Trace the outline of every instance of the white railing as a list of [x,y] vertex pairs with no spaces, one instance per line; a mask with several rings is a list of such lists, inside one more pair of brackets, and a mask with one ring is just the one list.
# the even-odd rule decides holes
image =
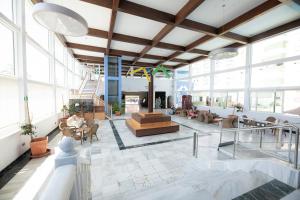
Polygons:
[[81,94],[89,78],[90,73],[91,72],[87,71],[83,80],[79,88],[79,94]]

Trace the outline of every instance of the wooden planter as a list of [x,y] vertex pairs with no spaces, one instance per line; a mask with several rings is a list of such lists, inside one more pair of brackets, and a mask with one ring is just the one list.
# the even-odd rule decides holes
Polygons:
[[41,137],[37,138],[33,138],[30,143],[31,153],[33,157],[41,157],[48,154],[47,148],[48,146],[48,137]]

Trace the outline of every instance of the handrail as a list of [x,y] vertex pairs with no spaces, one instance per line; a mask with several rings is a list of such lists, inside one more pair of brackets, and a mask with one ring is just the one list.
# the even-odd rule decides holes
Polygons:
[[86,73],[82,82],[79,88],[79,94],[81,94],[84,87],[87,81],[88,77],[88,75],[91,73],[87,71],[86,72]]
[[[234,132],[234,138],[232,142],[228,142],[228,144],[233,144],[233,151],[232,155],[234,159],[235,157],[236,149],[236,145],[239,140],[239,132],[242,131],[262,130],[269,129],[282,129],[286,128],[289,129],[289,135],[288,162],[291,163],[291,159],[292,135],[292,129],[296,129],[295,147],[294,160],[294,168],[297,169],[298,167],[298,158],[299,142],[300,128],[294,125],[289,123],[285,123],[280,125],[271,125],[273,126],[268,125],[261,127],[241,128],[240,125],[240,118],[238,117],[237,119],[238,123],[237,128],[228,128],[224,129],[222,128],[223,124],[223,120],[221,120],[220,137],[219,145],[218,149],[219,151],[219,148],[222,143],[222,138],[223,132]],[[196,158],[198,154],[198,134],[196,131],[194,134],[193,150],[193,154]],[[259,144],[260,142],[260,148],[262,148],[262,132],[260,132],[260,139]]]

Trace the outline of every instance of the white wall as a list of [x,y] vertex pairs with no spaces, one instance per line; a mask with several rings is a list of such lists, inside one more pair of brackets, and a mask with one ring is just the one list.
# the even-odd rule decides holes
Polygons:
[[[28,136],[21,135],[20,129],[19,131],[12,132],[10,134],[9,132],[1,137],[0,140],[1,153],[0,154],[0,171],[2,170],[11,163],[15,160],[26,151],[30,148],[30,137]],[[59,116],[55,115],[53,116],[45,119],[35,124],[37,128],[36,130],[37,134],[37,136],[45,136],[53,130],[58,126],[58,117]]]
[[[148,92],[148,82],[146,78],[134,77],[122,77],[122,91],[125,92]],[[166,105],[167,103],[167,97],[169,96],[173,96],[173,83],[172,79],[162,78],[154,78],[154,94],[157,90],[158,91],[166,92]],[[154,104],[152,105],[155,105],[155,102],[153,102]]]

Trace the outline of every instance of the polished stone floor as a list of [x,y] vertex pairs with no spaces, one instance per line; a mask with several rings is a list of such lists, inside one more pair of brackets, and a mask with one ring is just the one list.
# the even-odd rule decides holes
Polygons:
[[[233,161],[232,156],[233,145],[221,148],[221,151],[217,151],[220,133],[217,125],[209,124],[204,124],[197,121],[177,116],[172,116],[172,120],[180,124],[180,131],[175,133],[137,138],[132,134],[125,125],[125,119],[131,116],[127,114],[120,117],[115,117],[110,121],[108,120],[100,121],[100,127],[97,133],[99,141],[94,140],[91,145],[87,142],[83,145],[77,144],[78,148],[90,148],[92,161],[91,166],[91,176],[92,180],[91,193],[91,198],[105,200],[138,199],[142,200],[151,199],[168,199],[172,194],[172,199],[199,199],[200,195],[204,199],[230,199],[235,198],[257,187],[272,181],[271,177],[265,175],[255,171],[247,173],[242,171],[232,172],[228,172],[217,169],[213,170],[203,168],[203,163],[214,161]],[[240,133],[239,139],[240,143],[237,149],[236,160],[251,159],[269,159],[271,156],[258,149],[259,145],[259,133]],[[5,186],[0,191],[0,199],[13,199],[14,196],[39,165],[45,160],[37,159],[31,161]],[[288,138],[283,135],[280,141],[270,133],[266,132],[263,136],[263,149],[274,151],[286,150],[286,142]],[[193,132],[199,132],[198,151],[198,158],[192,157],[193,147]],[[232,141],[233,137],[233,133],[224,133],[223,137],[223,141]],[[59,134],[51,143],[52,147],[56,145],[60,138]],[[236,184],[240,186],[236,190]]]

